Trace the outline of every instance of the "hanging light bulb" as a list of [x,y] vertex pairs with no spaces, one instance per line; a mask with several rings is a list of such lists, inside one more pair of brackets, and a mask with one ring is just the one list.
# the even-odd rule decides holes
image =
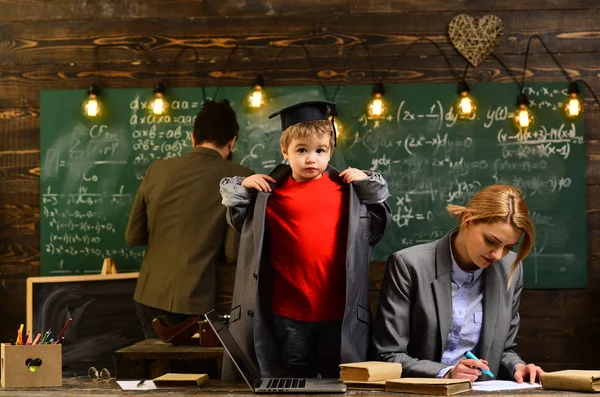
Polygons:
[[458,89],[459,97],[456,107],[458,118],[463,119],[473,119],[476,113],[476,104],[473,98],[469,95],[470,89],[467,83],[464,80],[459,83]]
[[373,97],[368,106],[368,112],[369,118],[380,119],[385,117],[387,113],[387,107],[383,99],[384,89],[382,83],[377,83],[373,88]]
[[254,88],[252,90],[249,94],[247,100],[249,108],[257,109],[261,108],[266,102],[266,97],[265,93],[263,89],[264,85],[264,79],[262,75],[257,75],[253,84]]
[[100,115],[102,111],[102,106],[98,98],[100,90],[97,84],[93,83],[88,90],[88,98],[84,101],[83,106],[83,111],[85,116],[90,118],[94,118]]
[[533,113],[531,111],[528,107],[529,102],[527,96],[524,94],[520,94],[517,99],[517,108],[515,114],[515,122],[517,127],[522,128],[526,128],[530,127],[533,123],[534,119]]
[[343,134],[343,126],[338,117],[339,113],[337,109],[337,107],[333,107],[330,114],[329,119],[333,124],[335,131],[336,136],[336,140],[342,136]]
[[334,126],[336,133],[336,138],[340,138],[342,136],[343,132],[343,125],[337,120],[339,119],[335,119],[334,122]]
[[155,96],[150,102],[149,107],[151,112],[156,115],[161,115],[165,113],[167,108],[167,103],[164,97],[165,87],[163,83],[159,81],[156,85],[154,91]]
[[574,121],[580,117],[583,113],[584,108],[582,102],[578,96],[579,92],[578,86],[576,82],[570,82],[568,89],[568,93],[569,97],[563,105],[563,109],[564,115],[569,121]]

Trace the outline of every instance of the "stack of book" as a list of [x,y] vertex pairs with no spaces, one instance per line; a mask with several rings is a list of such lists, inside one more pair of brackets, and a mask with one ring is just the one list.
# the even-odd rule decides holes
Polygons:
[[470,380],[458,379],[416,378],[401,378],[402,374],[402,365],[399,363],[385,362],[357,362],[359,363],[340,364],[340,377],[344,382],[348,389],[363,390],[377,390],[393,392],[438,395],[451,395],[469,391],[472,389]]

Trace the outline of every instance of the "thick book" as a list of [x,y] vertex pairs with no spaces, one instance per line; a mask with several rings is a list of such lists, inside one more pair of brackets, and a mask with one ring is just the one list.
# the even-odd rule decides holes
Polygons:
[[548,372],[541,375],[541,382],[544,389],[551,390],[580,391],[579,392],[600,392],[600,371],[596,370],[561,370],[563,371]]
[[209,379],[208,374],[189,374],[171,373],[167,373],[153,380],[154,384],[158,387],[190,386],[195,387],[200,387],[204,385]]
[[363,362],[340,364],[340,377],[344,382],[348,381],[361,382],[384,381],[390,379],[400,378],[402,373],[402,365],[399,363],[387,362],[370,361],[366,362]]
[[383,381],[363,381],[365,382],[357,381],[344,381],[345,384],[348,390],[354,390],[377,391],[385,391],[386,385],[386,381],[382,380]]
[[418,394],[441,395],[452,395],[470,391],[472,388],[470,380],[458,379],[422,378],[403,378],[401,379],[395,379],[386,381],[386,391],[390,392],[413,393]]

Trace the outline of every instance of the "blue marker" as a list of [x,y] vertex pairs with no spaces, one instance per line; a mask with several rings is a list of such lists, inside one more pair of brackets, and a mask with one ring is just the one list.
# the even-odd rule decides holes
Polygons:
[[[479,358],[475,356],[472,352],[468,351],[464,353],[464,356],[469,359],[480,361],[481,361]],[[488,370],[482,369],[480,369],[482,373],[483,373],[491,377],[492,378],[494,378],[494,376],[492,372]]]

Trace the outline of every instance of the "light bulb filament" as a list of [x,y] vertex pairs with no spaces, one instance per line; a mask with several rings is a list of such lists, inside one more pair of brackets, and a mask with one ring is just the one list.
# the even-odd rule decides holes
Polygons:
[[530,123],[528,111],[525,109],[520,109],[518,112],[518,120],[519,126],[523,128],[528,127],[529,127]]
[[580,112],[581,109],[580,105],[580,101],[576,98],[571,98],[568,103],[567,110],[569,116],[574,117],[578,116]]
[[370,117],[379,118],[384,117],[387,110],[384,102],[381,93],[375,93],[375,95],[368,106],[368,112]]
[[90,97],[85,105],[85,111],[87,116],[90,117],[96,117],[99,113],[99,105],[98,100],[97,100],[95,95],[90,95]]
[[381,99],[374,99],[371,106],[371,112],[374,116],[378,116],[382,115],[383,111],[383,104]]
[[266,96],[264,91],[261,85],[256,85],[250,93],[247,98],[248,104],[249,107],[255,109],[261,108],[266,102]]
[[263,98],[262,91],[258,89],[256,89],[251,93],[250,98],[250,106],[254,108],[259,108],[261,107],[263,102]]
[[165,104],[164,100],[161,96],[157,96],[154,100],[152,105],[152,109],[153,113],[157,115],[161,115],[164,113],[165,109]]
[[470,99],[467,97],[462,97],[460,101],[460,109],[463,114],[467,115],[471,113],[473,109],[472,103]]

